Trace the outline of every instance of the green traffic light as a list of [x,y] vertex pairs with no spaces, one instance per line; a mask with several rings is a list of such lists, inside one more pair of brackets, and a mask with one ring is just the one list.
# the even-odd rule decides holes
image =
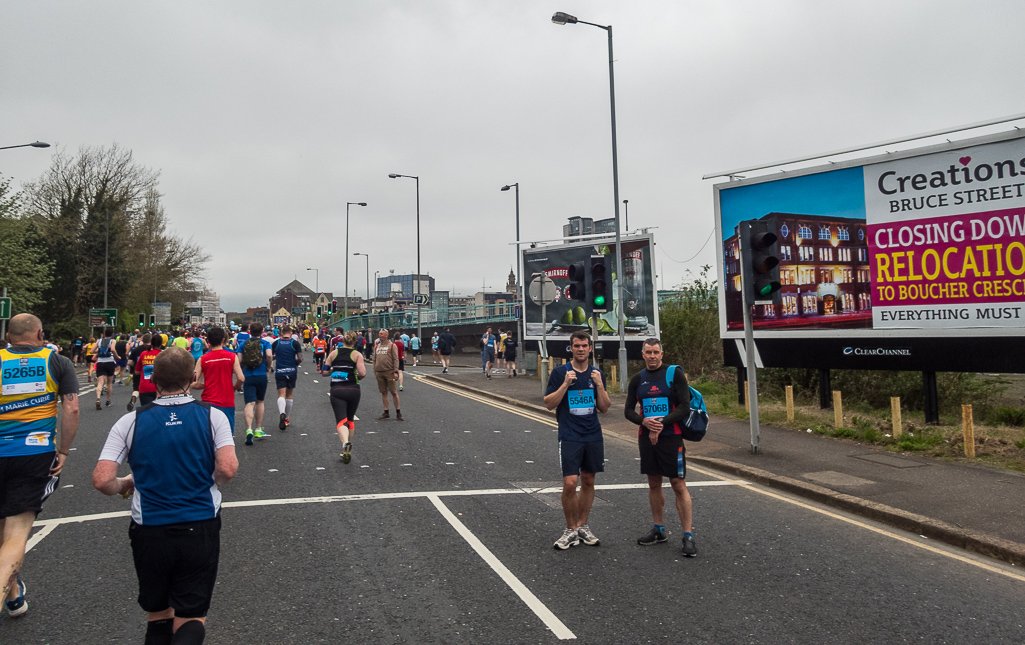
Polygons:
[[597,306],[604,306],[606,301],[605,296],[601,295],[599,295],[594,298],[594,305]]

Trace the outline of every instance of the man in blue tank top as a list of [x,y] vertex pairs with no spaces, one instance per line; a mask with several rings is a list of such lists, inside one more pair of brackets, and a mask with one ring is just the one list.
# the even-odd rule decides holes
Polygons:
[[[588,363],[592,340],[585,331],[577,331],[570,336],[572,361],[553,370],[548,382],[544,402],[547,409],[557,411],[559,448],[563,479],[562,504],[567,527],[553,546],[557,549],[564,550],[583,542],[588,545],[598,546],[599,540],[590,530],[588,524],[589,513],[594,499],[595,474],[604,470],[603,434],[597,413],[606,413],[612,404],[606,389],[604,373]],[[577,491],[578,480],[580,485],[579,495]]]
[[[195,364],[189,352],[172,346],[156,358],[151,379],[157,390],[158,399],[121,418],[111,429],[93,474],[93,485],[106,495],[132,496],[130,538],[139,586],[138,604],[148,613],[147,642],[202,643],[205,635],[205,621],[216,580],[219,559],[221,494],[218,488],[235,476],[238,465],[228,419],[219,409],[196,401],[188,394]],[[133,472],[125,477],[117,477],[118,465],[127,458]]]
[[272,351],[275,362],[275,378],[278,395],[277,404],[279,412],[279,429],[284,431],[290,423],[290,415],[292,410],[294,390],[297,384],[298,367],[302,360],[302,344],[292,336],[292,328],[286,324],[281,330],[281,337],[272,343]]
[[[625,418],[638,426],[638,442],[642,474],[647,476],[649,488],[649,499],[654,525],[648,534],[638,539],[638,544],[646,546],[667,542],[664,523],[664,506],[663,477],[668,477],[676,499],[676,506],[683,530],[682,555],[689,557],[697,556],[692,531],[692,502],[686,483],[685,450],[679,424],[686,419],[690,410],[690,390],[682,370],[674,369],[670,383],[667,366],[663,364],[661,342],[654,337],[644,341],[642,352],[646,367],[633,377],[629,383],[625,408]],[[641,403],[641,414],[635,409]]]

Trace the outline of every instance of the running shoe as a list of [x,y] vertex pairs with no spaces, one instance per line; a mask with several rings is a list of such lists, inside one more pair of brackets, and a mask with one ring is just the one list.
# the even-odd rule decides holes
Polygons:
[[8,613],[12,618],[21,616],[27,612],[28,608],[25,596],[26,590],[26,586],[19,577],[18,580],[19,596],[14,600],[7,600],[5,603]]
[[576,530],[567,528],[563,532],[560,538],[554,542],[554,549],[565,550],[573,546],[579,545],[580,541],[578,534]]
[[253,434],[255,438],[261,439],[267,437],[271,436],[267,434],[261,429],[256,429]]
[[668,541],[664,531],[660,531],[657,527],[652,526],[651,530],[644,536],[637,540],[638,545],[646,546],[653,545],[660,543],[664,543]]
[[448,368],[446,367],[444,367],[442,373],[448,373]]
[[279,418],[279,430],[285,431],[287,424],[287,418],[285,413],[280,413]]
[[343,464],[348,464],[351,460],[351,454],[352,446],[351,442],[345,442],[343,445],[343,451],[341,454],[341,459]]
[[130,398],[130,400],[126,407],[129,412],[133,411],[135,406],[136,398],[134,395]]
[[684,535],[682,539],[682,555],[689,557],[695,557],[697,553],[693,536]]
[[583,524],[577,530],[577,534],[581,542],[582,542],[586,545],[594,546],[598,546],[600,542],[598,537],[594,535],[586,524]]
[[285,423],[286,427],[286,430],[290,425],[290,417],[286,417]]
[[404,419],[401,413],[397,411],[396,416],[396,420],[400,421],[404,421]]
[[96,409],[97,410],[101,410],[102,408],[102,406],[100,400],[97,399],[95,403]]
[[106,408],[111,406],[111,402],[108,398],[105,403]]
[[253,440],[254,434],[252,430],[247,430],[246,435],[245,445],[249,446],[253,445]]
[[399,391],[404,391],[404,388],[401,384],[399,387]]

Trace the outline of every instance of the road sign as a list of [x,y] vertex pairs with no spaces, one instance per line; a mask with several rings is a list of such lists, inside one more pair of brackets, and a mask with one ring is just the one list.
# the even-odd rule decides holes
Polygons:
[[171,303],[151,303],[152,309],[155,316],[155,324],[163,327],[171,325]]
[[116,325],[117,309],[90,308],[89,313],[89,323],[91,327],[95,327],[112,326]]
[[0,300],[0,319],[6,320],[11,318],[11,304],[12,300],[8,297],[2,297]]
[[428,305],[430,300],[429,295],[425,294],[414,294],[413,299],[413,305],[424,306]]

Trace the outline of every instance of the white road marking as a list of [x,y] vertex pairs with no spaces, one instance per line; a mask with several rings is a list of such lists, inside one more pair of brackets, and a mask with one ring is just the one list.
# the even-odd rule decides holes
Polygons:
[[27,553],[44,538],[52,532],[59,524],[54,523],[45,526],[28,540],[26,545],[25,552]]
[[361,468],[369,468],[369,466],[367,465],[361,465]]
[[464,433],[471,433],[471,431],[467,430],[465,430]]
[[[315,379],[312,381],[315,383],[319,383],[319,380]],[[329,395],[331,394],[329,393],[328,393]]]
[[440,434],[440,431],[434,431],[435,434]]
[[402,431],[402,434],[409,434],[409,431]]
[[493,464],[496,462],[492,461],[487,461],[484,463],[491,465],[489,464]]
[[534,462],[535,461],[528,460],[524,462],[528,464],[533,464]]
[[301,433],[300,436],[308,436],[307,433]]
[[413,465],[410,463],[405,463],[401,465],[404,467],[409,467]]
[[304,370],[304,375],[309,375],[309,372],[305,372]]
[[499,430],[496,430],[492,432],[496,433],[501,433],[501,431]]
[[278,469],[269,469],[268,472],[278,472]]
[[376,434],[376,431],[368,431],[364,434]]
[[448,465],[454,465],[454,462],[445,462],[447,466]]
[[73,485],[66,485],[61,488],[72,488],[75,486]]
[[71,448],[68,450],[72,451],[76,451],[78,449],[76,448]]
[[542,622],[560,639],[575,639],[575,635],[497,558],[444,504],[437,495],[428,495],[428,498],[441,514],[464,539],[477,554],[483,559]]
[[325,468],[323,467],[316,467],[316,470],[321,471],[321,470],[325,470]]

